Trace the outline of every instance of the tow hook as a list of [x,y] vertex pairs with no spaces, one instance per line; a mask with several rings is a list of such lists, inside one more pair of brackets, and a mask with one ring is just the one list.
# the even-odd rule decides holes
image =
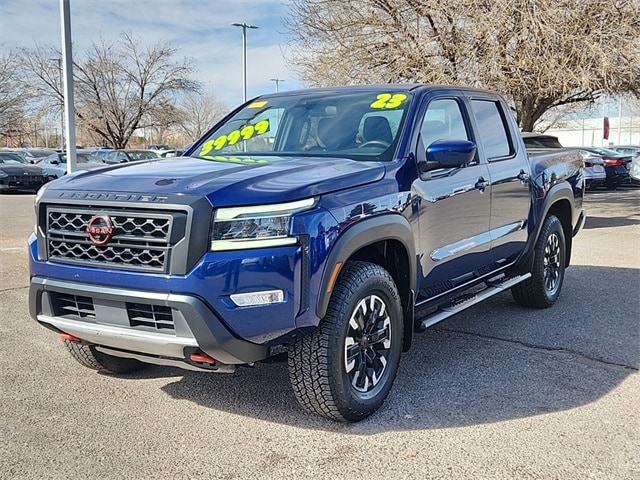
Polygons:
[[83,341],[81,339],[70,334],[64,333],[60,333],[60,337],[64,340],[79,343]]

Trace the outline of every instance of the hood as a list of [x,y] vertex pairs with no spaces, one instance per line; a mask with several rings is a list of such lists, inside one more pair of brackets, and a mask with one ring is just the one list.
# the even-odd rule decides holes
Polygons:
[[79,171],[58,180],[49,188],[58,190],[81,189],[85,191],[172,195],[179,194],[208,197],[212,204],[218,206],[278,203],[325,194],[334,191],[374,182],[384,178],[385,166],[379,162],[364,162],[341,158],[311,157],[234,157],[220,156],[213,160],[186,157],[182,157],[114,165],[96,170]]
[[0,171],[8,175],[43,175],[43,171],[40,167],[32,165],[22,164],[0,164]]

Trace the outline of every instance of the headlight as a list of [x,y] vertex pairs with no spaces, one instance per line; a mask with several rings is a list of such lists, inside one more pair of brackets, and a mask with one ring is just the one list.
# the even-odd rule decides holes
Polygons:
[[291,245],[297,243],[297,238],[290,235],[291,219],[293,214],[312,208],[315,204],[315,198],[310,198],[294,202],[257,206],[221,208],[215,212],[211,235],[211,251],[246,249]]

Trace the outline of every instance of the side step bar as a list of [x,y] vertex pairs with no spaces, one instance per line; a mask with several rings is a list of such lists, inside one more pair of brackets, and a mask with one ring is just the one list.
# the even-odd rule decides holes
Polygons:
[[421,327],[425,329],[458,313],[497,294],[502,292],[523,281],[531,277],[531,273],[527,273],[522,275],[499,280],[500,281],[490,281],[486,282],[487,286],[478,292],[470,294],[464,294],[445,304],[439,306],[438,310],[427,316],[421,321]]

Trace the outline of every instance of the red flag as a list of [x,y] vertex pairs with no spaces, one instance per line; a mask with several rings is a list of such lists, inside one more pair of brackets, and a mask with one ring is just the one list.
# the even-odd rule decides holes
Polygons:
[[608,117],[604,117],[603,128],[603,138],[604,140],[608,140],[610,131],[610,126],[609,119]]

